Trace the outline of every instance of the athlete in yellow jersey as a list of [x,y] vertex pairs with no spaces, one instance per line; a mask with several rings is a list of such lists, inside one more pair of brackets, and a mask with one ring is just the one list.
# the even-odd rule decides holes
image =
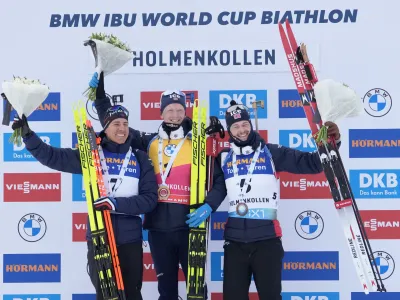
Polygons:
[[[178,272],[180,263],[186,278],[187,277],[188,259],[188,246],[189,226],[196,227],[211,214],[212,208],[206,203],[188,217],[190,211],[189,206],[190,200],[191,140],[192,121],[186,115],[186,95],[179,91],[167,91],[162,93],[160,101],[162,122],[157,133],[146,133],[130,128],[130,133],[134,136],[132,147],[146,151],[153,162],[158,184],[158,204],[155,210],[145,215],[144,226],[149,232],[149,244],[158,279],[159,300],[178,300]],[[98,80],[96,72],[88,85],[97,88],[95,104],[99,119],[102,120],[104,114],[111,104],[105,93],[103,73]],[[224,188],[224,179],[214,181],[214,190],[220,183]]]

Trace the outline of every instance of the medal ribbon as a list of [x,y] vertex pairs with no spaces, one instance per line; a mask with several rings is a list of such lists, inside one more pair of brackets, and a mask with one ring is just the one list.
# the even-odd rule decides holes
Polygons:
[[159,138],[158,149],[158,154],[159,170],[161,178],[162,184],[164,186],[166,186],[166,179],[175,159],[183,144],[185,142],[186,136],[185,136],[177,146],[174,151],[170,159],[166,168],[164,172],[163,169],[163,140],[160,136]]

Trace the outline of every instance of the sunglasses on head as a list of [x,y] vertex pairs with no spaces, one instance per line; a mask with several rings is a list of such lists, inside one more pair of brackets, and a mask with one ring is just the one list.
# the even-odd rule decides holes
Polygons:
[[232,106],[227,109],[227,113],[229,113],[239,109],[240,110],[250,111],[248,110],[250,109],[246,106],[242,104],[236,104]]
[[166,90],[168,91],[164,91],[161,95],[161,97],[165,96],[169,96],[175,94],[176,94],[182,97],[186,98],[186,94],[178,90]]
[[113,114],[118,113],[123,113],[127,115],[129,118],[129,112],[125,107],[118,105],[116,106],[112,106],[114,107],[109,108],[108,112]]

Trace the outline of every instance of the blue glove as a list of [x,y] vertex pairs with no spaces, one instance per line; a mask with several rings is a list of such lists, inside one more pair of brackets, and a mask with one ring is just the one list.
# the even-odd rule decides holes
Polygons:
[[196,210],[190,214],[189,214],[186,216],[190,219],[185,222],[190,226],[188,227],[197,227],[207,219],[210,215],[212,211],[212,209],[207,203],[205,204],[204,204]]
[[93,88],[97,88],[98,86],[99,81],[98,77],[98,73],[96,72],[95,72],[92,77],[90,81],[89,82],[89,86]]
[[109,197],[102,197],[94,201],[94,206],[95,210],[101,211],[106,210],[116,211],[117,202],[115,198]]

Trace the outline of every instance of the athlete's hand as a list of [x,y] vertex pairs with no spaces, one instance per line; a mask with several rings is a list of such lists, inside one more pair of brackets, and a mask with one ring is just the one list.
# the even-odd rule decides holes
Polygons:
[[107,210],[116,211],[117,202],[115,198],[109,197],[102,197],[94,201],[94,208],[99,211]]
[[332,136],[334,137],[336,141],[340,139],[340,132],[338,127],[335,123],[328,121],[323,124],[328,127],[328,136]]
[[29,127],[27,119],[25,115],[22,115],[22,119],[17,116],[19,115],[15,115],[14,120],[12,126],[12,128],[14,131],[21,128],[21,136],[22,138],[26,137],[32,132],[30,128]]
[[212,209],[207,203],[205,204],[204,204],[196,210],[190,214],[189,214],[186,216],[190,219],[185,222],[190,226],[188,227],[197,227],[207,219],[210,215],[212,211]]

